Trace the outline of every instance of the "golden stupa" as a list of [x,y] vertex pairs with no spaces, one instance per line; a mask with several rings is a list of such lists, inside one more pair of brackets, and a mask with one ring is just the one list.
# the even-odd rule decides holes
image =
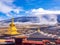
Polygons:
[[15,35],[19,34],[17,31],[17,29],[14,23],[14,18],[12,18],[12,22],[11,22],[7,32],[4,34],[9,35]]

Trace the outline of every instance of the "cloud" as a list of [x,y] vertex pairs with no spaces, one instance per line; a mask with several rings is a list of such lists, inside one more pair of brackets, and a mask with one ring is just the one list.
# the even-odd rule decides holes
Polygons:
[[12,7],[8,6],[4,3],[1,1],[0,2],[0,12],[8,13],[8,12],[12,10]]
[[56,24],[57,22],[57,14],[60,14],[60,11],[47,10],[46,10],[42,8],[37,8],[39,9],[33,9],[25,12],[28,14],[32,16],[35,16],[39,18],[40,24]]
[[42,8],[38,8],[40,9],[34,9],[30,11],[35,12],[37,13],[35,14],[60,14],[60,10],[58,11],[57,9],[56,11],[50,10],[45,10]]
[[[6,14],[8,18],[9,17],[14,16],[10,14],[11,11],[15,12],[17,14],[24,9],[20,8],[22,7],[17,7],[13,4],[14,0],[0,0],[0,12],[2,12]],[[17,16],[18,15],[16,15],[16,16]]]
[[4,20],[3,17],[0,17],[0,21],[3,20]]

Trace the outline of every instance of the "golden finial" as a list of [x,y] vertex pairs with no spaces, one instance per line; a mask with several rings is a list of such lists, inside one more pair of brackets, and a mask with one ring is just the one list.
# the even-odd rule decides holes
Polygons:
[[12,16],[12,22],[14,22],[14,18]]
[[40,32],[40,28],[38,28],[37,32],[41,33]]

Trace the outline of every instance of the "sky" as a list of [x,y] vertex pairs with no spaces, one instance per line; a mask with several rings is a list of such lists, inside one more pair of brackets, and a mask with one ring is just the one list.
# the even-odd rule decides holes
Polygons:
[[48,24],[53,24],[57,23],[57,14],[60,14],[60,0],[0,0],[0,20],[3,20],[8,19],[12,17],[19,17],[23,16],[21,17],[26,16],[32,16],[33,17],[34,16],[39,18],[39,22],[42,23],[46,23],[44,24],[50,23]]

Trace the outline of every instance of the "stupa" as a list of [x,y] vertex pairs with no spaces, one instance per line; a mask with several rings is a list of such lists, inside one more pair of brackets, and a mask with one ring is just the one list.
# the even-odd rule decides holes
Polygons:
[[14,18],[12,18],[12,22],[11,22],[7,31],[5,34],[8,35],[15,35],[19,34],[17,31],[17,29],[14,23]]

